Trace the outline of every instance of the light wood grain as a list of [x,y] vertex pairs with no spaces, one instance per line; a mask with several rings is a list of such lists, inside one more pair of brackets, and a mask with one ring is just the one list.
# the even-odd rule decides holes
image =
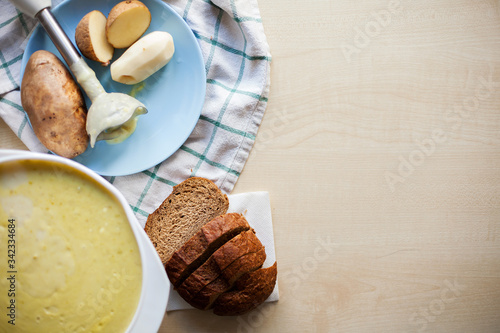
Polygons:
[[[273,58],[271,93],[268,106],[255,146],[233,193],[261,190],[269,191],[272,203],[281,300],[238,318],[219,318],[207,311],[179,311],[165,315],[161,332],[499,332],[500,325],[500,13],[498,0],[397,1],[397,10],[376,27],[377,15],[389,10],[391,1],[314,1],[277,0],[259,2],[265,29]],[[1,147],[18,144],[1,128]],[[371,37],[363,39],[359,32],[368,29]]]

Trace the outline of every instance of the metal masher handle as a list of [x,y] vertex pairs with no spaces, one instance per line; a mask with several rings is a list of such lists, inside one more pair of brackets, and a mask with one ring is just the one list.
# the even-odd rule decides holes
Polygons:
[[38,20],[47,33],[54,44],[65,60],[69,67],[70,66],[77,62],[82,57],[64,31],[57,20],[53,15],[48,7],[38,12],[35,16]]

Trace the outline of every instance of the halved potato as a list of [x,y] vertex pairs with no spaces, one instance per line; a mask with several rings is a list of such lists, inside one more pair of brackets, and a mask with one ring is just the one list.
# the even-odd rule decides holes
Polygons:
[[75,38],[76,43],[79,49],[84,56],[92,60],[99,62],[104,65],[108,65],[113,56],[114,50],[113,46],[108,43],[106,36],[106,25],[107,19],[101,11],[94,10],[85,15],[76,27]]
[[135,0],[127,0],[119,3],[112,8],[107,18],[106,31],[107,40],[114,48],[127,48],[140,38],[150,25],[151,19],[151,14],[149,10],[142,2]]

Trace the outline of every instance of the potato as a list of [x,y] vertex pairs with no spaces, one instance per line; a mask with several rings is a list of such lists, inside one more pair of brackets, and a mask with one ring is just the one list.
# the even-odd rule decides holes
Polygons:
[[151,14],[149,10],[142,2],[135,0],[127,0],[119,3],[112,8],[107,18],[106,31],[107,40],[114,48],[124,48],[128,47],[138,40],[147,29],[149,27],[151,20]]
[[89,59],[99,62],[104,65],[108,65],[113,56],[114,50],[113,46],[108,43],[106,35],[106,24],[107,20],[103,13],[97,10],[94,10],[85,15],[76,27],[75,38],[76,43],[81,53]]
[[123,53],[122,56],[113,63],[110,68],[111,76],[114,81],[126,84],[135,84],[144,80],[156,72],[168,63],[171,59],[174,53],[174,44],[172,36],[169,33],[161,31],[155,31],[142,37]]
[[88,137],[86,130],[86,118],[87,110],[82,92],[65,66],[53,53],[43,50],[33,52],[27,63],[21,85],[21,103],[28,116],[35,134],[45,147],[54,153],[63,157],[72,158],[82,153],[87,149]]

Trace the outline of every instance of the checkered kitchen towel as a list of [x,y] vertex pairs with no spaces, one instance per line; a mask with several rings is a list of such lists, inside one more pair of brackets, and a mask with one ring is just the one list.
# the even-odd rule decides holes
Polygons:
[[[169,4],[184,18],[196,36],[204,56],[207,80],[206,98],[202,114],[192,134],[177,152],[165,161],[148,170],[133,175],[108,178],[126,197],[143,226],[148,215],[156,208],[171,191],[172,187],[190,176],[205,177],[212,180],[226,193],[230,193],[242,171],[256,137],[257,131],[266,108],[270,82],[270,63],[271,59],[260,16],[257,0],[167,0]],[[26,40],[36,21],[21,13],[6,0],[0,0],[0,116],[32,151],[47,152],[33,134],[20,103],[20,65]],[[54,5],[61,1],[52,1]]]

